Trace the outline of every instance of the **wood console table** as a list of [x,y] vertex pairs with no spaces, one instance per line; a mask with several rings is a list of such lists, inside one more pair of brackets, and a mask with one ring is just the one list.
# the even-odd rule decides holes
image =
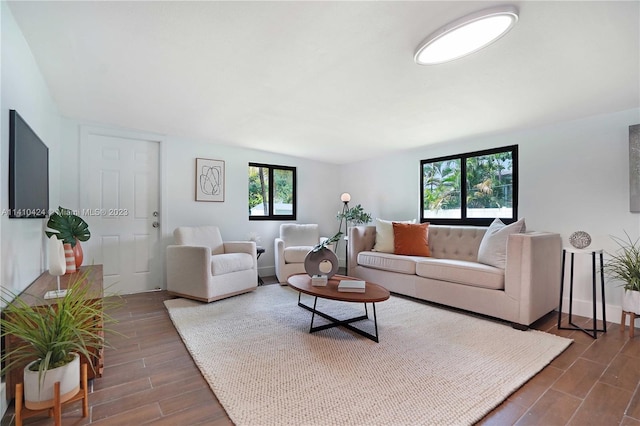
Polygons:
[[[44,296],[47,291],[57,289],[57,283],[56,277],[51,275],[46,271],[41,275],[21,293],[19,297],[24,301],[31,306],[43,306],[46,304],[54,303],[56,299],[45,300]],[[104,295],[103,280],[103,269],[102,265],[92,265],[80,267],[80,274],[87,271],[87,277],[83,283],[89,286],[87,293],[88,300],[102,299]],[[102,350],[93,353],[90,360],[81,355],[80,363],[87,363],[94,368],[88,368],[87,378],[92,379],[96,377],[102,377],[104,365],[104,351]],[[6,375],[6,386],[7,396],[9,400],[14,399],[16,384],[23,382],[23,367],[17,366]],[[11,335],[4,337],[4,342],[3,346],[4,350],[10,350],[21,344],[21,340]],[[79,273],[74,273],[61,276],[60,285],[61,289],[66,289],[71,278],[77,276]],[[94,320],[101,325],[103,320],[101,315]]]

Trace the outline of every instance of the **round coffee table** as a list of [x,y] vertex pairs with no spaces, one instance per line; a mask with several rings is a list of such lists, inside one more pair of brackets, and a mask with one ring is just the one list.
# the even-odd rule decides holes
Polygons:
[[[326,286],[312,286],[311,281],[311,277],[307,274],[297,274],[289,277],[287,280],[288,285],[299,292],[298,304],[299,306],[312,312],[310,329],[310,333],[335,327],[341,326],[379,343],[375,303],[387,300],[390,296],[390,292],[383,287],[377,284],[369,282],[365,282],[365,292],[342,292],[338,291],[338,286],[341,280],[358,280],[358,278],[340,275],[335,275],[328,281]],[[337,319],[327,314],[316,309],[318,298],[330,299],[340,301],[364,304],[364,315],[342,320]],[[355,327],[350,323],[369,319],[368,314],[367,303],[372,303],[375,334],[372,334]],[[315,297],[313,307],[306,305],[301,302],[301,294],[304,293]],[[330,321],[330,323],[321,326],[313,327],[314,319],[316,314]]]

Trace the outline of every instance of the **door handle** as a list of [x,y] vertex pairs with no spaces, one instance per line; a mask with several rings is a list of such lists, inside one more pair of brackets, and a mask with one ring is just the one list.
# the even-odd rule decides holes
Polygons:
[[158,228],[160,225],[160,223],[156,221],[155,220],[152,224],[152,225],[154,228]]

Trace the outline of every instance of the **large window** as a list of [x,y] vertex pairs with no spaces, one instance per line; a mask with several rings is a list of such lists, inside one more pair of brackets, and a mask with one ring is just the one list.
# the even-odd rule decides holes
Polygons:
[[453,224],[488,225],[497,217],[508,223],[517,220],[518,170],[518,146],[514,145],[506,147],[420,161],[421,173],[421,222],[427,221],[436,224]]
[[249,163],[249,220],[296,220],[296,168],[292,167],[253,163]]

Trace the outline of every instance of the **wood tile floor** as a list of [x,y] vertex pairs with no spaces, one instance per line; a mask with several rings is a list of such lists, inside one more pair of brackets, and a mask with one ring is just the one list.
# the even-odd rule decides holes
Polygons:
[[[82,419],[79,404],[73,404],[64,408],[63,425],[143,425],[232,425],[230,420],[196,367],[171,322],[162,302],[170,297],[163,291],[124,296],[125,306],[114,315],[120,320],[117,329],[129,338],[118,337],[110,340],[117,349],[107,349],[105,356],[106,367],[103,378],[94,380],[93,391],[89,396],[90,416]],[[574,339],[574,343],[562,354],[481,421],[481,425],[640,425],[640,331],[636,330],[636,338],[629,340],[628,331],[621,332],[618,324],[608,324],[608,332],[595,340],[580,331],[557,331],[555,315],[549,315],[535,324],[534,328]],[[36,417],[25,420],[25,425],[52,425],[53,421],[45,417]],[[0,426],[15,424],[11,406],[1,421]],[[275,284],[275,277],[266,277],[265,284]]]

